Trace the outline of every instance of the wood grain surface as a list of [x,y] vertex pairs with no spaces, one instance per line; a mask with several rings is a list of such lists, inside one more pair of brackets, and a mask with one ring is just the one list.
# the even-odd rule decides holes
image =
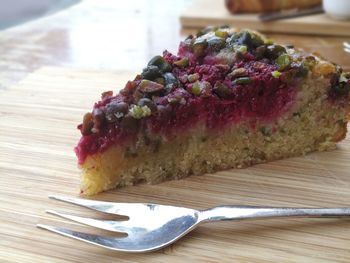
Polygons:
[[205,0],[195,0],[192,5],[188,7],[181,16],[180,18],[182,26],[186,28],[202,28],[208,25],[229,25],[242,28],[250,28],[265,32],[294,33],[310,35],[322,35],[345,36],[350,36],[350,21],[333,20],[325,14],[320,14],[268,22],[261,22],[258,18],[258,14],[230,14],[228,10],[226,10],[223,0],[219,1]]
[[[50,209],[101,218],[101,214],[47,199],[48,194],[78,196],[79,173],[73,149],[80,135],[76,127],[85,112],[89,110],[102,91],[121,89],[126,80],[133,77],[132,73],[78,70],[67,68],[44,68],[34,73],[16,86],[0,92],[0,262],[7,262],[280,262],[350,262],[350,219],[276,219],[260,221],[223,222],[203,225],[170,247],[149,254],[129,254],[110,251],[51,233],[34,227],[38,223],[68,227],[94,233],[111,234],[68,222],[45,213],[45,209]],[[232,170],[153,185],[143,185],[110,191],[93,197],[99,200],[126,202],[154,202],[202,209],[217,205],[234,204],[281,206],[339,207],[350,206],[350,142],[346,138],[333,152],[315,153],[303,157],[287,159],[243,169]]]

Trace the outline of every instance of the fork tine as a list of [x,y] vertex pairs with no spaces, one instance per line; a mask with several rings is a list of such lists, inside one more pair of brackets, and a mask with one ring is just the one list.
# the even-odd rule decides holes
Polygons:
[[119,203],[109,202],[90,200],[75,198],[65,197],[53,195],[49,195],[49,198],[52,199],[69,203],[77,205],[101,212],[112,214],[123,215],[128,216],[130,209],[134,206],[136,206],[140,204],[130,203]]
[[110,231],[117,232],[129,232],[130,228],[127,225],[127,221],[117,221],[105,220],[101,220],[90,218],[88,218],[72,215],[61,213],[51,210],[46,210],[47,213],[61,217],[69,220],[87,225],[98,228],[103,229]]
[[128,237],[124,237],[120,238],[101,236],[92,234],[84,233],[67,229],[66,228],[50,226],[41,224],[35,225],[39,228],[47,230],[61,235],[82,241],[116,251],[131,252],[144,252],[149,251],[155,249],[144,247],[145,248],[140,247],[134,248],[131,246],[132,242]]
[[348,42],[343,42],[344,47],[348,48],[349,50],[350,48],[350,43]]

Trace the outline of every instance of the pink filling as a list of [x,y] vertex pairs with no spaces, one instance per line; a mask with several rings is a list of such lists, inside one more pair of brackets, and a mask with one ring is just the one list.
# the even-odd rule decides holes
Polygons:
[[[138,132],[142,129],[147,134],[156,134],[170,139],[179,132],[185,131],[199,123],[204,123],[208,129],[217,130],[248,120],[252,123],[252,129],[257,121],[267,123],[271,122],[288,111],[293,104],[296,93],[295,85],[286,85],[270,74],[276,69],[275,65],[254,61],[248,56],[245,61],[238,62],[235,66],[236,68],[243,67],[247,70],[249,77],[254,81],[245,85],[237,85],[233,87],[233,97],[222,99],[212,92],[206,96],[195,96],[187,91],[193,84],[187,83],[168,95],[157,98],[157,105],[164,105],[162,112],[140,120],[137,128],[128,130],[115,123],[105,125],[99,133],[82,136],[75,150],[80,164],[84,162],[87,156],[104,151],[114,144],[122,145],[131,143],[136,140]],[[191,64],[187,67],[174,69],[173,74],[178,77],[187,74],[199,73],[201,80],[207,81],[213,85],[218,80],[228,85],[232,85],[230,80],[226,79],[228,70],[223,65],[219,65],[211,56],[203,59],[207,64]],[[128,100],[120,94],[95,104],[94,108],[101,108],[111,100]],[[184,99],[184,103],[170,104],[168,99],[178,95]],[[176,57],[166,52],[164,56],[167,61],[172,62]]]

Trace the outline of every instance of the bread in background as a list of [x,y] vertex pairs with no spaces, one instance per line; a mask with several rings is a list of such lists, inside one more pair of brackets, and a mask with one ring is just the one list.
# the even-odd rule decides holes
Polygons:
[[303,9],[319,5],[321,4],[321,0],[225,0],[226,6],[228,10],[232,13],[255,13],[270,12],[282,10],[290,9],[294,8]]

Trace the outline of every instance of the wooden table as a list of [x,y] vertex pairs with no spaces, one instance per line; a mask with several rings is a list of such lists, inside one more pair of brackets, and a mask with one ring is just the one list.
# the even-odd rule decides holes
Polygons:
[[[0,161],[0,262],[183,262],[187,260],[197,262],[350,262],[350,223],[346,220],[328,219],[324,220],[308,219],[278,220],[234,223],[225,221],[216,225],[205,225],[174,245],[155,253],[135,255],[111,252],[74,241],[35,228],[36,223],[67,225],[66,221],[45,214],[44,210],[52,208],[64,212],[73,211],[80,215],[97,216],[92,212],[47,200],[50,193],[75,196],[78,192],[78,172],[72,148],[80,136],[74,127],[102,90],[120,88],[134,73],[119,72],[127,70],[139,71],[151,56],[159,53],[165,48],[175,52],[178,42],[186,32],[180,33],[178,17],[181,10],[189,1],[143,1],[129,0],[124,4],[120,0],[116,6],[115,1],[85,0],[79,5],[50,17],[7,30],[0,33]],[[186,206],[200,209],[221,204],[231,204],[295,206],[350,206],[350,183],[349,168],[350,144],[348,139],[340,143],[336,151],[309,155],[256,166],[242,170],[234,170],[155,185],[142,185],[99,194],[96,199],[126,202],[152,202]],[[341,48],[343,38],[270,35],[277,41],[294,44],[310,51],[317,51],[350,70],[349,56],[345,55]],[[57,67],[45,67],[14,86],[12,85],[37,69],[47,65]],[[71,67],[86,68],[76,70]]]

